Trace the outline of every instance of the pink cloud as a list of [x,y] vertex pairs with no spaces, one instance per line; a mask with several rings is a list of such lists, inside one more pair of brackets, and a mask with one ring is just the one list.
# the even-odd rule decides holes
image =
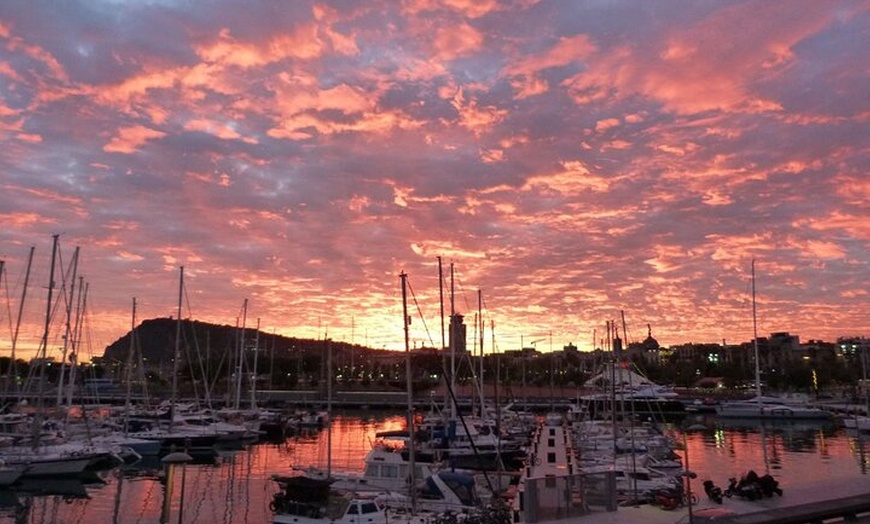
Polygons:
[[483,35],[477,30],[468,24],[462,23],[452,27],[444,27],[438,28],[435,32],[435,37],[433,43],[433,49],[438,60],[445,61],[449,61],[471,53],[480,49],[483,43]]
[[119,129],[116,136],[111,139],[110,142],[103,147],[103,151],[114,153],[133,153],[150,141],[166,136],[166,133],[143,126],[132,126]]

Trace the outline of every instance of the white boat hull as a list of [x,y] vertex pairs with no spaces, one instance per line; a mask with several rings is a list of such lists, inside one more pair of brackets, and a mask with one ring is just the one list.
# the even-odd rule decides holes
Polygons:
[[93,458],[94,457],[88,455],[79,457],[64,457],[42,458],[37,456],[16,461],[17,464],[26,466],[23,476],[27,477],[46,476],[69,476],[82,474]]

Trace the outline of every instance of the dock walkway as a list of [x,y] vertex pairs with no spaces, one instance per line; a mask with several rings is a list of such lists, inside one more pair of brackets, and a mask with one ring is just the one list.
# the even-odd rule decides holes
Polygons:
[[[727,497],[722,504],[717,504],[706,497],[699,481],[693,481],[692,488],[700,500],[692,507],[693,523],[720,522],[724,524],[810,524],[841,521],[854,522],[870,522],[870,479],[819,479],[817,486],[790,488],[786,478],[782,483],[783,495],[752,501]],[[689,507],[681,507],[675,510],[666,510],[649,505],[611,507],[609,511],[600,507],[590,511],[588,507],[576,512],[571,507],[575,496],[561,502],[557,515],[541,510],[532,515],[537,524],[567,523],[572,524],[684,524],[689,523]],[[545,425],[540,427],[531,446],[528,463],[523,473],[526,479],[538,479],[568,477],[576,474],[571,448],[572,438],[570,426]],[[712,508],[719,508],[727,512],[714,520],[704,519],[704,513]],[[515,519],[522,515],[515,512]]]

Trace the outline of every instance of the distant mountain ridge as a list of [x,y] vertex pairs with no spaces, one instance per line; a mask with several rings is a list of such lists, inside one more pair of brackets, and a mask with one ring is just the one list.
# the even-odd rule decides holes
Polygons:
[[[135,332],[136,355],[153,364],[162,365],[170,363],[174,354],[177,325],[177,319],[169,317],[144,320],[134,330],[127,333],[106,348],[103,358],[109,361],[126,362],[131,345],[131,337]],[[214,324],[195,320],[183,319],[181,323],[181,346],[182,360],[196,358],[227,359],[232,362],[232,355],[237,355],[242,329],[235,326]],[[271,350],[276,355],[287,355],[291,353],[303,356],[311,352],[322,353],[326,341],[283,336],[245,328],[245,346],[248,350],[255,348],[255,342],[262,351]],[[360,348],[360,346],[331,341],[334,355],[338,355],[352,348]]]

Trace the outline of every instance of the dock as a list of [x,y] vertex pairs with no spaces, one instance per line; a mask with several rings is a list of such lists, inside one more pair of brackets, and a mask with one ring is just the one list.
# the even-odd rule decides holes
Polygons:
[[791,489],[787,479],[781,479],[783,495],[752,501],[736,498],[726,498],[720,505],[706,497],[700,482],[692,482],[692,490],[698,497],[698,503],[673,510],[665,510],[652,505],[617,506],[615,494],[610,496],[607,491],[615,487],[614,479],[606,477],[588,478],[577,471],[572,445],[573,440],[572,429],[569,424],[557,424],[549,419],[536,430],[531,444],[527,463],[522,473],[522,479],[513,503],[514,522],[532,524],[569,522],[573,524],[625,523],[648,524],[687,524],[691,522],[711,522],[704,514],[713,511],[720,513],[713,521],[725,524],[820,524],[824,522],[870,522],[870,480],[820,479],[816,486]]
[[835,519],[847,521],[857,521],[859,517],[870,517],[870,493],[814,502],[781,507],[769,510],[733,516],[723,521],[732,524],[793,524],[818,523]]

